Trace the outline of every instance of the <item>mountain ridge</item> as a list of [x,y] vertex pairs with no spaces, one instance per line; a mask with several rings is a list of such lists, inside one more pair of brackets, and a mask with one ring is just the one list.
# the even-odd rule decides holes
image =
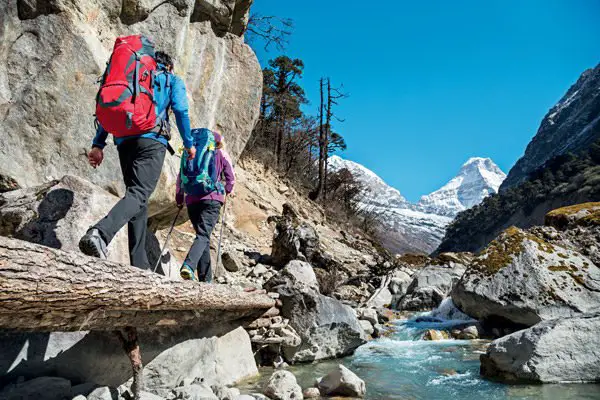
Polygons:
[[433,252],[445,235],[445,228],[459,212],[478,204],[490,193],[496,193],[505,175],[490,158],[473,157],[463,164],[457,175],[439,189],[423,197],[416,203],[409,202],[399,190],[389,185],[373,171],[359,163],[335,155],[330,158],[329,165],[333,172],[345,168],[349,170],[353,176],[367,187],[362,201],[362,205],[381,215],[385,215],[379,236],[385,246],[396,252]]

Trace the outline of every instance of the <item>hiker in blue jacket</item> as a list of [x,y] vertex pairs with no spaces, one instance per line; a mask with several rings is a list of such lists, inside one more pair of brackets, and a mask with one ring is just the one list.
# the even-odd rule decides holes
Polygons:
[[[126,191],[124,196],[103,219],[90,228],[80,241],[79,247],[84,254],[106,259],[108,245],[120,229],[127,223],[131,265],[148,270],[150,266],[145,248],[148,216],[148,199],[155,189],[160,176],[166,150],[172,151],[168,141],[170,137],[169,132],[168,111],[172,109],[188,157],[193,158],[196,152],[193,143],[188,112],[188,104],[185,84],[181,79],[172,73],[174,64],[170,56],[162,52],[155,52],[155,58],[159,72],[154,79],[154,101],[157,115],[162,117],[160,132],[150,132],[135,136],[115,137],[114,142],[117,148]],[[99,125],[92,143],[92,148],[88,155],[89,164],[95,168],[101,165],[104,157],[103,150],[109,133]]]

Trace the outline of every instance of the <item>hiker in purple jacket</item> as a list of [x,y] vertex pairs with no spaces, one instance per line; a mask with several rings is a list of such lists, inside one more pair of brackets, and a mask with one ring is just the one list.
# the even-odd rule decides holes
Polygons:
[[210,236],[218,220],[221,208],[225,204],[227,196],[232,194],[235,181],[235,176],[230,157],[225,150],[222,135],[214,133],[216,143],[215,160],[215,166],[218,178],[224,187],[225,195],[216,191],[203,196],[185,194],[181,180],[181,174],[178,175],[177,184],[176,201],[178,206],[182,207],[185,200],[190,220],[196,232],[196,237],[180,270],[181,278],[188,280],[195,280],[194,272],[198,270],[198,280],[210,283],[212,276],[210,250]]

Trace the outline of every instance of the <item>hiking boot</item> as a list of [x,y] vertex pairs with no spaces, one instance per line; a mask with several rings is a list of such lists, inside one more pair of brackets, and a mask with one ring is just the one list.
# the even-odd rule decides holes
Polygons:
[[84,254],[102,259],[107,259],[107,246],[104,240],[101,236],[99,230],[95,228],[92,228],[86,232],[86,233],[80,240],[79,244],[79,248]]
[[180,275],[183,280],[190,280],[194,281],[196,280],[194,272],[190,267],[184,264],[181,268],[180,271]]

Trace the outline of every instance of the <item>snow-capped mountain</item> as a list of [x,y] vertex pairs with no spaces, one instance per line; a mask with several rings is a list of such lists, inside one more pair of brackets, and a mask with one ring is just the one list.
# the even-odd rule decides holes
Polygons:
[[478,204],[489,194],[496,193],[506,175],[489,159],[481,158],[471,158],[461,168],[458,175],[441,188],[422,198],[417,204],[413,204],[403,197],[399,191],[385,183],[378,175],[361,164],[335,156],[328,159],[331,172],[346,168],[360,181],[368,187],[361,202],[362,206],[384,216],[380,232],[380,238],[388,249],[399,253],[408,252],[421,252],[430,253],[439,245],[445,233],[445,229],[457,213]]
[[469,159],[462,167],[457,176],[450,180],[446,185],[430,194],[422,197],[417,204],[417,209],[429,213],[453,217],[460,212],[479,204],[484,198],[493,193],[497,193],[500,186],[506,177],[506,175],[491,159],[487,158],[474,157]]

